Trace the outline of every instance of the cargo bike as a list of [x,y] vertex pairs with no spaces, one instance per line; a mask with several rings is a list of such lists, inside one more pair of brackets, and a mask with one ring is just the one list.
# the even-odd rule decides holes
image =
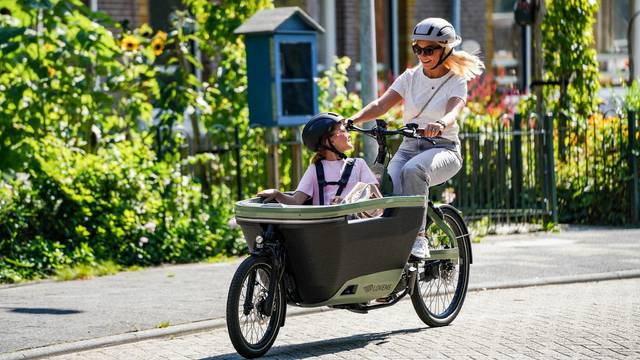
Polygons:
[[[329,307],[361,313],[394,305],[408,295],[419,318],[427,325],[434,327],[447,325],[453,321],[461,309],[466,295],[472,258],[469,231],[459,212],[450,205],[435,205],[421,196],[390,196],[347,204],[322,206],[301,205],[297,206],[263,202],[259,197],[237,202],[235,208],[237,222],[241,227],[251,255],[240,264],[232,280],[227,298],[226,321],[231,341],[238,353],[247,358],[261,357],[270,349],[285,321],[287,305],[306,307]],[[381,170],[381,188],[388,193],[391,186],[386,170],[388,161],[386,136],[398,135],[432,141],[417,134],[415,125],[389,131],[384,121],[378,119],[373,129],[362,129],[349,124],[348,130],[361,132],[378,140],[379,148],[374,170]],[[429,240],[430,258],[419,260],[410,255],[412,246],[422,223],[423,216],[427,217],[427,236]],[[352,215],[382,207],[382,216],[364,219]]]

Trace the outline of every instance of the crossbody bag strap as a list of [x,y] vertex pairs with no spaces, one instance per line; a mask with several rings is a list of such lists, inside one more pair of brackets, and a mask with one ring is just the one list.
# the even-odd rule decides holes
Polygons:
[[432,94],[425,104],[422,107],[418,114],[411,118],[411,120],[415,119],[420,116],[434,97],[438,92],[454,75],[452,72],[438,87]]

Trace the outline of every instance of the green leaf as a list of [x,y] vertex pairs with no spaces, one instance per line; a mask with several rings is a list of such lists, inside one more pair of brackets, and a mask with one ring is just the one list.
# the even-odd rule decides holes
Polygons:
[[6,55],[11,53],[17,49],[20,45],[20,43],[16,42],[10,42],[0,46],[0,51],[1,49],[2,53]]
[[26,2],[29,7],[36,9],[50,9],[53,7],[52,3],[48,0],[27,0]]
[[26,27],[1,27],[0,30],[0,44],[5,44],[8,40],[21,35],[26,31]]

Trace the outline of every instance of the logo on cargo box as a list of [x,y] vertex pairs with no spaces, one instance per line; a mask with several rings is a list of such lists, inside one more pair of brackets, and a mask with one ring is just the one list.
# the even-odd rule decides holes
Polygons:
[[383,291],[388,291],[392,290],[393,286],[393,284],[388,283],[386,284],[370,284],[366,286],[363,288],[366,293],[372,292],[372,291],[376,292]]

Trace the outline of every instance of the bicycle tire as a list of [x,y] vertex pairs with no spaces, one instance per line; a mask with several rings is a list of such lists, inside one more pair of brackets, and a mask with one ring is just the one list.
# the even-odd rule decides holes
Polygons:
[[[227,300],[226,321],[231,342],[238,353],[245,358],[253,358],[262,356],[269,350],[274,343],[284,319],[286,303],[281,281],[277,286],[271,316],[266,316],[263,308],[264,302],[268,294],[269,282],[272,269],[267,258],[251,256],[243,261],[235,273],[230,286]],[[252,278],[254,287],[248,315],[244,313],[244,305],[247,289]]]
[[[463,305],[468,287],[471,253],[468,229],[463,219],[455,208],[449,205],[439,206],[444,216],[444,220],[452,229],[457,239],[458,255],[457,264],[450,260],[429,260],[422,262],[419,266],[414,292],[411,296],[413,306],[420,319],[426,324],[432,327],[446,326],[452,322],[458,315]],[[436,224],[432,224],[428,232],[429,236],[434,236],[433,232],[438,231],[445,233]],[[440,244],[444,248],[453,248],[449,245]],[[434,289],[436,294],[431,294]]]

